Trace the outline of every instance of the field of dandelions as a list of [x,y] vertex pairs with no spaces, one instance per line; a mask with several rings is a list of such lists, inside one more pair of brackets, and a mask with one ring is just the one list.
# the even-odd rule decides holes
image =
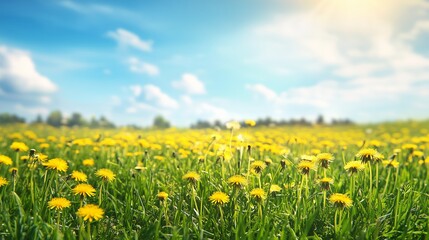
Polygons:
[[19,125],[0,127],[0,239],[296,239],[300,238],[323,239],[428,239],[429,225],[429,161],[425,158],[429,151],[429,122],[405,122],[363,126],[259,127],[247,120],[248,126],[241,126],[236,122],[229,122],[226,130],[188,130],[184,129],[146,130],[117,129],[113,130],[74,129]]

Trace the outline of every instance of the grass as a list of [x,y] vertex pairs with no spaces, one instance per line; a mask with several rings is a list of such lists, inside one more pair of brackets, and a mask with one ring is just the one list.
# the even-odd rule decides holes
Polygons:
[[[429,144],[429,122],[403,122],[365,126],[329,127],[251,128],[229,131],[171,129],[159,131],[151,130],[139,131],[123,129],[118,130],[56,129],[40,126],[17,125],[0,128],[0,154],[12,159],[12,165],[0,164],[0,175],[8,180],[8,184],[0,187],[0,239],[101,239],[267,239],[368,239],[387,238],[428,239],[429,223],[429,162],[422,156],[427,155]],[[357,159],[356,155],[362,148],[373,148],[385,156],[382,160],[366,162],[364,170],[351,175],[344,169],[346,163]],[[78,183],[69,176],[74,169],[87,173],[88,181],[97,191],[94,196],[81,198],[71,191]],[[314,167],[305,174],[298,167],[303,155],[316,156],[320,153],[331,153],[335,158],[325,169],[312,156]],[[87,204],[95,204],[104,210],[103,216],[89,223],[75,214],[80,207]],[[28,159],[29,151],[17,152],[10,148],[13,142],[23,142],[40,156],[47,155],[47,160]],[[329,197],[334,193],[344,193],[354,202],[350,208],[330,203]],[[47,168],[42,164],[53,157],[66,160],[68,167],[65,172]],[[71,206],[60,211],[48,208],[48,202],[55,197],[63,197],[71,201]],[[229,201],[224,204],[213,204],[208,198],[217,190],[229,195]],[[242,174],[249,182],[242,188],[227,184],[228,177]],[[101,168],[108,168],[116,175],[111,182],[94,174]],[[251,189],[262,188],[267,195],[263,200],[250,196]],[[324,190],[318,181],[325,176],[335,179],[328,190]],[[194,182],[183,179],[184,174],[194,170],[202,178]],[[252,163],[259,160],[265,164],[262,170],[251,168]],[[274,184],[281,186],[281,192],[270,193],[270,187]],[[94,159],[94,166],[83,166],[84,159]],[[163,201],[156,196],[164,190],[169,196]],[[398,167],[387,165],[394,160],[400,162]],[[15,175],[9,170],[16,166],[19,170]]]

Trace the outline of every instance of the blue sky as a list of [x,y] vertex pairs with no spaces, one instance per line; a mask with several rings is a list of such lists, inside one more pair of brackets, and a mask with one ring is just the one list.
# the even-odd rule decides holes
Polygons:
[[103,115],[120,124],[149,125],[155,115],[162,114],[176,125],[185,126],[199,119],[222,120],[268,117],[287,119],[305,117],[314,120],[320,113],[328,118],[350,118],[359,122],[369,122],[400,119],[429,118],[429,45],[425,42],[429,37],[429,1],[370,0],[234,1],[18,1],[0,2],[0,112],[12,112],[32,120],[39,114],[46,116],[51,110],[60,109],[68,116],[73,112],[80,112],[87,117]]

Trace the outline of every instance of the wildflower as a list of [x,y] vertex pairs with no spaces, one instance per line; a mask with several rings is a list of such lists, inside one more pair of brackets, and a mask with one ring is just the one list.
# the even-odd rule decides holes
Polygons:
[[269,192],[272,193],[277,193],[281,191],[282,189],[279,185],[275,184],[272,184],[270,187],[270,188]]
[[347,195],[338,193],[335,193],[330,196],[329,201],[336,206],[336,207],[341,208],[347,207],[348,208],[352,206],[353,201]]
[[182,178],[189,181],[190,182],[194,184],[198,181],[200,180],[200,175],[197,173],[192,171],[187,173],[182,177]]
[[68,168],[67,162],[65,160],[58,158],[54,158],[45,163],[43,163],[41,164],[49,169],[51,169],[56,170],[61,172],[65,172]]
[[299,166],[297,166],[299,170],[300,170],[302,174],[309,174],[309,173],[311,169],[315,169],[315,166],[313,162],[306,161],[302,161],[297,165]]
[[262,172],[262,171],[266,166],[266,164],[264,162],[260,161],[254,161],[253,163],[252,161],[250,168],[251,166],[251,168],[254,172],[258,173]]
[[99,169],[95,174],[103,179],[103,180],[108,181],[110,182],[114,180],[116,175],[109,169],[103,168],[101,169]]
[[395,160],[385,160],[381,163],[387,167],[389,167],[398,168],[399,164],[399,162]]
[[14,167],[13,167],[9,169],[9,171],[14,178],[18,172],[18,168]]
[[73,171],[71,175],[71,178],[75,180],[75,181],[82,182],[86,182],[87,180],[87,175],[84,173],[80,171]]
[[8,165],[12,165],[12,159],[9,157],[4,155],[0,155],[0,164]]
[[222,192],[218,191],[214,193],[208,199],[214,204],[221,205],[225,204],[229,202],[229,196]]
[[356,172],[361,171],[365,169],[365,165],[360,161],[350,161],[345,165],[344,169],[350,173],[351,174],[358,173]]
[[160,191],[157,195],[158,199],[161,201],[165,201],[168,197],[168,193],[167,193],[163,191],[161,193]]
[[61,210],[64,208],[67,208],[71,206],[71,205],[70,201],[65,198],[61,198],[63,197],[59,198],[52,198],[48,203],[48,205],[50,209]]
[[40,154],[35,154],[34,156],[34,160],[37,161],[43,162],[47,160],[48,158],[48,156],[42,153],[38,153]]
[[261,188],[256,188],[252,190],[251,189],[250,195],[256,199],[256,200],[261,201],[265,199],[266,198],[266,194],[264,190]]
[[239,122],[235,121],[231,121],[226,123],[226,128],[228,129],[235,130],[239,130],[241,126]]
[[359,159],[363,162],[361,163],[366,163],[371,161],[375,161],[379,160],[379,159],[382,155],[378,153],[375,149],[369,148],[364,148],[366,149],[361,149],[356,155],[356,157],[361,158]]
[[301,160],[304,161],[313,162],[317,160],[316,156],[310,155],[301,155]]
[[88,196],[88,197],[96,195],[95,194],[96,190],[91,185],[87,184],[78,184],[78,185],[74,187],[72,191],[73,191],[75,195],[79,195],[83,197]]
[[316,158],[318,162],[320,162],[322,167],[324,168],[328,168],[329,167],[329,163],[334,160],[334,158],[332,154],[330,153],[319,153]]
[[331,183],[332,185],[334,181],[333,179],[328,177],[324,177],[324,178],[318,180],[318,182],[323,190],[329,190],[330,186]]
[[418,148],[419,147],[415,144],[404,144],[403,146],[402,144],[402,149],[407,150],[411,152],[412,152]]
[[84,159],[86,160],[82,160],[84,161],[82,162],[84,166],[93,166],[94,164],[94,160],[92,159]]
[[245,120],[245,124],[251,127],[255,126],[256,124],[257,123],[253,120]]
[[0,176],[0,187],[4,186],[8,184],[8,182],[6,178]]
[[234,175],[228,179],[228,183],[233,186],[238,188],[242,188],[247,185],[247,180],[244,176],[240,175]]
[[28,151],[29,147],[24,143],[20,142],[13,142],[10,147],[13,150],[17,152],[24,151]]
[[86,222],[88,219],[91,223],[93,220],[97,220],[96,221],[102,218],[104,214],[104,210],[99,207],[99,206],[92,204],[88,204],[78,209],[77,214],[78,216],[83,218]]

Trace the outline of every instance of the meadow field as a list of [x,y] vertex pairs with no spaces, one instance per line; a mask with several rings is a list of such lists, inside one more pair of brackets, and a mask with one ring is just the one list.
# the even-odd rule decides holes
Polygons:
[[224,130],[209,129],[205,130],[174,129],[158,130],[136,130],[128,129],[100,130],[81,128],[53,128],[43,125],[13,125],[0,127],[0,239],[307,239],[429,239],[429,160],[425,158],[429,150],[429,122],[399,122],[370,125],[287,127],[259,127],[247,120],[248,126],[241,126],[236,122],[229,122]]

